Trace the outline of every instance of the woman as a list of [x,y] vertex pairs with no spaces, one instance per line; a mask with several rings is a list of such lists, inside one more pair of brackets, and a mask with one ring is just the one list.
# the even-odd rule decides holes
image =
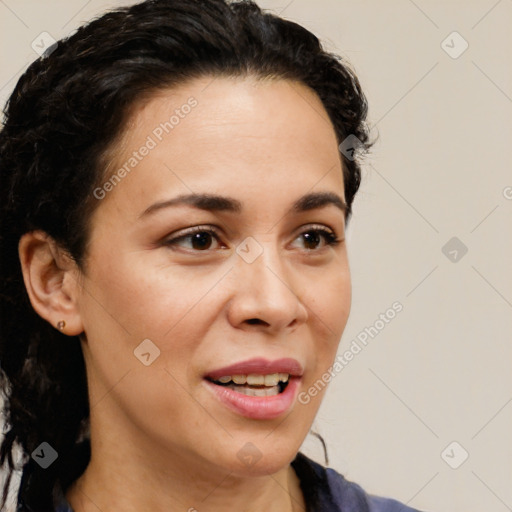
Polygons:
[[298,25],[262,12],[251,2],[227,4],[222,0],[155,0],[105,14],[47,51],[21,78],[8,103],[4,128],[0,134],[2,318],[1,356],[7,430],[0,452],[0,462],[14,469],[13,450],[19,444],[25,457],[17,510],[75,512],[209,510],[328,511],[412,511],[395,501],[367,495],[360,487],[298,453],[321,403],[324,389],[313,394],[314,385],[331,366],[349,314],[351,297],[350,278],[344,234],[361,177],[357,156],[370,146],[365,121],[367,104],[356,77],[340,59],[323,51],[316,37]]

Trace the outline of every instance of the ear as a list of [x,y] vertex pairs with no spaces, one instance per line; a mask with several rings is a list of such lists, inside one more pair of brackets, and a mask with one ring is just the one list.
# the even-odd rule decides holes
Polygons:
[[[74,260],[49,235],[42,231],[32,231],[23,235],[19,242],[18,251],[25,285],[32,305],[36,312],[44,319],[67,335],[76,336],[83,332],[83,326],[78,305],[81,288],[80,283],[80,272]],[[64,326],[60,323],[64,321]]]

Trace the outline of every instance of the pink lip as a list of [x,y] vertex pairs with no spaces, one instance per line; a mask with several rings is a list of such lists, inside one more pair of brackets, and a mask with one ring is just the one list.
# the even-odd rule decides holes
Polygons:
[[[229,388],[218,385],[206,379],[203,381],[207,388],[214,393],[214,396],[234,412],[248,418],[263,420],[268,420],[276,418],[280,416],[290,409],[296,398],[301,381],[301,377],[290,377],[289,382],[284,391],[278,395],[265,397],[253,397],[245,395]],[[244,372],[239,373],[244,374]]]
[[263,358],[257,358],[241,362],[222,368],[211,371],[205,377],[212,379],[217,379],[224,376],[257,374],[260,375],[266,375],[276,373],[287,373],[291,376],[300,377],[303,373],[303,369],[301,365],[297,360],[290,358],[284,358],[273,361],[269,361]]

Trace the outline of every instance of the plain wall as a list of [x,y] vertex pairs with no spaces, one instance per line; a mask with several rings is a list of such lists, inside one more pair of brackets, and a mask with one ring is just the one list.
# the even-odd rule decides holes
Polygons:
[[[368,340],[366,346],[334,377],[314,425],[327,442],[329,465],[373,493],[391,496],[419,509],[439,512],[512,510],[512,343],[512,151],[512,69],[512,3],[508,0],[434,0],[342,1],[270,0],[258,3],[311,29],[329,48],[347,58],[355,69],[369,100],[369,120],[379,140],[364,165],[362,185],[354,204],[354,214],[349,226],[349,255],[353,281],[352,312],[340,346],[340,355],[397,300],[404,309]],[[97,0],[5,0],[0,3],[0,100],[3,105],[23,70],[37,55],[31,47],[44,31],[58,39],[111,6],[127,3]],[[308,455],[323,463],[321,444],[311,435],[302,447]],[[469,47],[458,57],[466,40]]]

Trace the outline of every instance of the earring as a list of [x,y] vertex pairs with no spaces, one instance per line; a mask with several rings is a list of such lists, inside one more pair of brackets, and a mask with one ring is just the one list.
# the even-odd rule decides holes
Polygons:
[[64,331],[62,330],[64,329],[66,324],[65,321],[62,320],[57,323],[57,327],[60,331]]

